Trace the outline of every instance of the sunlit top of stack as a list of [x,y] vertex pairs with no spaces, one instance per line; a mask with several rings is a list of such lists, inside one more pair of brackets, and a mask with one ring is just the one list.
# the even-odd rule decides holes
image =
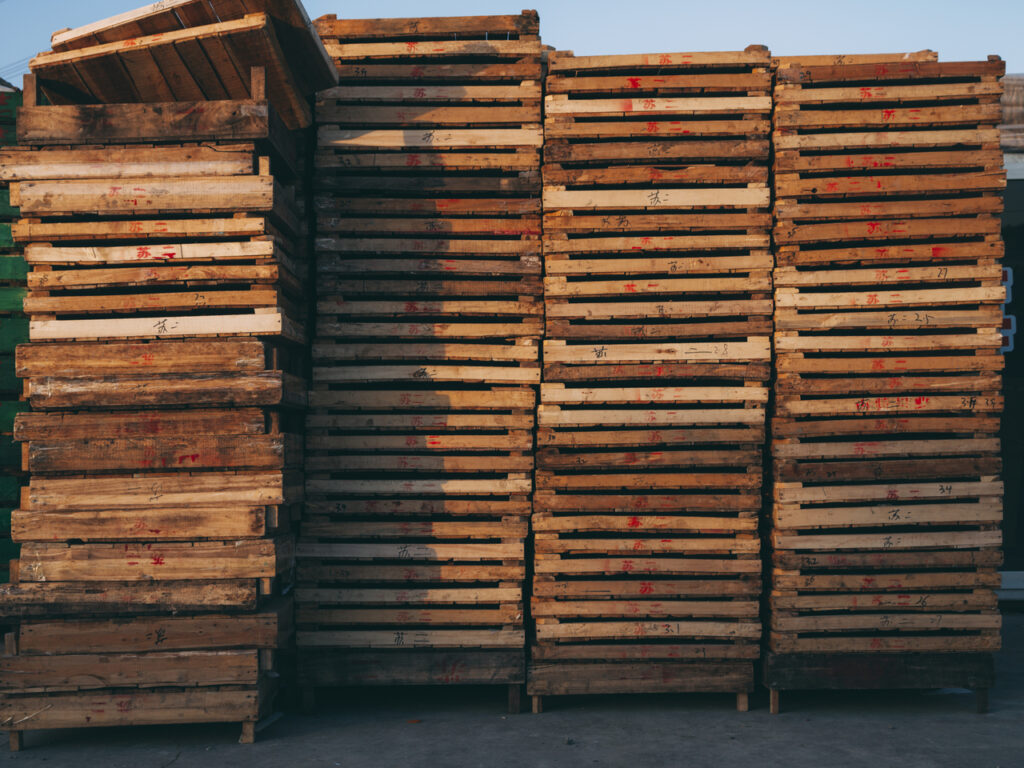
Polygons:
[[57,32],[51,37],[52,51],[37,55],[30,63],[31,70],[39,77],[41,87],[53,103],[124,103],[242,99],[251,98],[249,68],[262,65],[267,71],[267,97],[289,128],[307,127],[311,122],[308,95],[337,83],[336,71],[299,0],[163,0],[148,6],[74,29]]

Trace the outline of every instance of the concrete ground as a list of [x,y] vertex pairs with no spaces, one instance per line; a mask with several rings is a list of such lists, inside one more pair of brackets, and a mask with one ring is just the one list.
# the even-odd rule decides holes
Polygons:
[[259,733],[256,745],[237,745],[237,725],[174,726],[27,732],[24,751],[4,757],[19,768],[64,766],[114,768],[262,767],[327,768],[463,768],[543,768],[558,766],[634,766],[640,768],[753,765],[792,768],[827,766],[1013,768],[1024,765],[1024,612],[1005,615],[1004,649],[997,658],[997,686],[992,690],[990,714],[975,715],[973,695],[961,691],[784,693],[782,715],[769,715],[765,691],[753,696],[750,713],[734,712],[734,697],[720,694],[546,698],[544,715],[505,715],[505,688],[364,689],[320,697],[320,713],[314,716],[286,715]]

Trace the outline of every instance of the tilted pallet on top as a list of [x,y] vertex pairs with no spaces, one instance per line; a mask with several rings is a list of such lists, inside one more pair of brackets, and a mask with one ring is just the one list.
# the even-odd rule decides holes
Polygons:
[[[17,368],[33,411],[18,417],[15,428],[31,480],[13,517],[13,536],[23,545],[15,579],[0,591],[0,613],[20,619],[0,661],[0,725],[19,746],[21,731],[42,728],[193,722],[241,722],[243,740],[252,740],[255,721],[272,708],[282,650],[291,642],[292,606],[286,591],[294,561],[290,521],[302,499],[301,453],[308,245],[302,222],[305,173],[301,131],[311,125],[308,96],[331,81],[296,69],[274,50],[283,21],[264,14],[246,17],[242,32],[223,2],[221,22],[129,39],[169,7],[164,3],[90,27],[31,62],[41,89],[59,105],[37,106],[34,76],[29,78],[18,126],[19,148],[4,153],[0,163],[22,217],[13,230],[31,268],[25,310],[30,318],[30,344],[18,347]],[[199,0],[176,3],[171,22],[213,12]],[[132,88],[109,86],[117,72],[128,73]],[[95,46],[74,43],[93,34]],[[107,84],[85,94],[83,84]],[[319,43],[308,28],[306,46]]]
[[768,50],[754,45],[743,52],[576,57],[569,53],[550,54],[546,93],[544,190],[545,334],[534,513],[535,557],[532,610],[537,626],[527,687],[538,710],[546,694],[673,691],[736,692],[738,706],[745,709],[759,642],[760,550],[758,528],[771,326],[768,161],[771,74]]
[[[19,247],[13,242],[11,223],[18,217],[17,209],[10,204],[8,184],[0,168],[0,394],[0,497],[0,581],[8,581],[8,562],[17,556],[17,545],[10,540],[10,518],[12,509],[17,506],[20,483],[20,451],[13,439],[13,421],[16,414],[26,408],[20,392],[20,383],[14,373],[14,351],[17,344],[28,339],[28,324],[21,310],[25,290],[26,266]],[[0,147],[16,144],[15,126],[17,109],[21,102],[21,93],[0,79]]]
[[928,52],[888,61],[853,57],[783,60],[776,74],[774,121],[777,375],[772,426],[774,469],[770,654],[764,675],[777,710],[777,690],[789,687],[907,687],[960,686],[986,689],[991,681],[991,651],[998,649],[1000,620],[993,588],[999,584],[1001,500],[999,441],[1002,304],[1000,218],[1005,181],[998,132],[1003,61],[939,62]]
[[312,389],[307,427],[307,502],[298,551],[297,611],[300,680],[311,701],[314,687],[344,684],[506,683],[514,710],[526,671],[523,602],[539,348],[542,325],[540,242],[541,53],[536,12],[515,16],[373,20],[318,19],[318,28],[339,69],[341,84],[318,95],[315,188],[318,301]]

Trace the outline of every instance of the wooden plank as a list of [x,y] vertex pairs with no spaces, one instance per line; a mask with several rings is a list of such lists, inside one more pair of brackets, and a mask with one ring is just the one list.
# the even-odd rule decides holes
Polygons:
[[167,141],[249,141],[269,138],[271,120],[266,102],[242,99],[226,101],[170,102],[151,104],[86,104],[59,106],[24,107],[19,110],[18,140],[21,145],[70,145],[140,143]]
[[832,631],[881,629],[896,631],[900,630],[937,631],[949,629],[998,630],[1001,626],[1001,617],[996,611],[988,614],[926,613],[910,613],[850,614],[825,616],[773,617],[772,625],[774,630],[795,632],[804,631],[828,632]]
[[129,581],[201,579],[273,578],[280,572],[283,558],[290,561],[291,541],[254,539],[229,542],[178,542],[107,544],[97,543],[70,545],[32,542],[22,544],[19,575],[23,581]]
[[772,106],[771,96],[689,97],[660,97],[638,98],[623,97],[592,99],[568,99],[555,94],[545,97],[545,115],[631,115],[666,114],[693,115],[713,113],[718,114],[751,114],[770,111]]
[[581,490],[622,489],[641,487],[653,490],[664,489],[722,488],[741,489],[760,488],[761,480],[759,474],[734,472],[714,472],[686,474],[681,472],[671,473],[623,473],[559,475],[546,471],[539,470],[536,474],[537,489]]
[[166,686],[183,686],[254,685],[258,683],[259,661],[257,650],[237,651],[187,651],[138,654],[72,654],[41,657],[28,655],[0,657],[0,681],[10,693],[24,693],[34,691],[74,691],[105,688],[124,688]]
[[521,629],[424,630],[412,628],[407,630],[346,630],[300,630],[296,632],[296,642],[299,647],[356,648],[426,648],[454,648],[465,647],[488,648],[521,648],[525,642],[525,632]]
[[544,362],[586,363],[595,362],[613,363],[642,362],[668,362],[678,360],[697,360],[711,362],[734,360],[767,360],[770,354],[768,338],[758,338],[749,341],[733,342],[666,344],[621,344],[599,345],[595,347],[566,345],[548,339],[544,341]]
[[541,383],[541,402],[546,405],[553,404],[590,404],[597,403],[610,404],[614,403],[631,404],[664,403],[702,403],[709,402],[720,403],[751,402],[768,403],[768,389],[760,387],[672,387],[584,388],[569,388],[559,383]]
[[[902,147],[935,147],[964,145],[969,146],[981,146],[999,142],[999,133],[997,129],[975,129],[922,130],[880,131],[845,131],[841,133],[780,133],[773,136],[773,148],[777,150],[826,150],[868,148],[886,149]],[[878,112],[880,123],[882,114]]]
[[402,495],[407,496],[430,495],[500,495],[529,493],[532,489],[532,482],[527,478],[494,479],[488,480],[446,479],[347,480],[324,480],[313,478],[306,481],[307,492],[314,493],[384,495]]
[[727,559],[663,557],[656,558],[628,557],[576,558],[556,560],[536,560],[535,572],[539,574],[594,575],[608,576],[621,574],[644,575],[664,574],[668,575],[759,574],[761,570],[760,561],[752,559]]
[[517,587],[479,587],[404,589],[365,588],[297,587],[296,592],[296,601],[300,606],[307,603],[315,605],[340,604],[378,604],[382,605],[403,604],[422,605],[468,603],[497,603],[522,601],[522,589]]
[[982,480],[977,482],[937,482],[878,484],[858,486],[837,486],[803,487],[787,484],[775,484],[775,499],[787,503],[806,503],[896,501],[995,496],[1003,494],[1003,483],[995,480]]
[[318,131],[318,146],[339,148],[356,147],[400,148],[407,147],[541,147],[543,142],[542,132],[539,127],[515,129],[425,129],[412,131],[392,130],[344,130],[335,128],[321,127]]
[[199,688],[179,691],[121,691],[114,693],[87,692],[37,696],[5,697],[0,703],[0,721],[16,723],[23,730],[85,727],[89,726],[160,725],[170,722],[228,722],[255,721],[259,716],[259,697],[256,688],[228,689],[223,690]]
[[520,520],[485,521],[469,520],[439,522],[435,521],[398,522],[380,521],[360,522],[344,520],[336,521],[326,517],[309,516],[303,529],[310,540],[320,538],[405,539],[418,536],[445,539],[464,539],[525,538],[528,532],[526,521]]
[[975,549],[1001,546],[1003,541],[1001,531],[965,531],[934,533],[923,532],[872,534],[843,534],[829,533],[818,535],[786,535],[777,531],[772,535],[772,543],[775,548],[781,550],[799,551],[890,550],[919,549]]
[[543,554],[573,555],[588,554],[624,555],[702,554],[757,554],[760,550],[760,541],[753,535],[739,535],[734,537],[654,538],[624,539],[572,539],[563,537],[558,539],[538,538],[535,544],[535,551],[538,555]]
[[766,207],[771,200],[768,188],[691,189],[605,190],[560,190],[553,188],[544,188],[543,199],[544,209],[562,207],[575,209],[664,208],[714,207],[726,206],[737,207]]
[[667,277],[642,278],[631,277],[612,280],[570,280],[567,276],[557,275],[545,277],[545,296],[564,297],[623,295],[646,295],[692,293],[726,293],[765,292],[771,290],[771,278],[766,271],[745,276],[713,277],[696,276],[691,278]]
[[565,93],[574,94],[595,92],[618,93],[632,91],[655,92],[665,90],[679,92],[768,91],[771,86],[771,76],[766,72],[732,73],[728,74],[706,73],[622,75],[596,75],[584,72],[580,76],[564,75],[551,75],[546,80],[545,89],[548,94]]
[[316,406],[335,408],[341,410],[373,410],[388,411],[396,409],[403,410],[436,409],[448,411],[452,410],[533,409],[537,397],[532,390],[524,387],[494,389],[487,391],[401,388],[371,391],[349,390],[321,394],[314,390],[310,393]]
[[980,329],[975,333],[913,336],[905,334],[858,336],[809,336],[793,337],[778,335],[775,341],[776,349],[781,352],[824,351],[849,351],[891,353],[918,351],[949,350],[998,349],[1002,346],[1001,335],[994,329]]
[[160,613],[221,611],[225,610],[254,611],[258,600],[257,582],[253,580],[191,580],[151,583],[92,582],[81,584],[71,582],[55,583],[29,582],[0,585],[0,615],[25,617],[63,615],[68,617],[95,614],[113,615],[126,613],[134,615]]
[[741,579],[729,577],[725,579],[696,579],[672,580],[661,578],[653,580],[638,581],[625,578],[620,579],[536,581],[533,586],[533,597],[538,598],[620,598],[624,599],[635,598],[655,600],[659,598],[679,598],[691,596],[708,597],[754,596],[760,594],[760,582],[753,579]]
[[332,15],[318,18],[315,23],[318,31],[323,38],[356,38],[360,39],[414,37],[448,37],[456,33],[461,35],[520,34],[537,34],[539,27],[538,18],[535,11],[526,11],[518,15],[493,15],[368,19],[339,19]]
[[41,320],[29,322],[29,338],[33,341],[74,339],[171,338],[188,336],[245,334],[269,336],[282,336],[299,341],[302,337],[298,330],[293,327],[286,317],[278,313],[268,314],[203,316],[199,317],[172,316],[132,319],[64,320]]
[[767,49],[762,46],[752,46],[744,51],[665,53],[605,55],[599,56],[575,56],[571,52],[557,51],[551,52],[549,59],[549,72],[569,71],[574,72],[592,70],[617,69],[638,69],[648,67],[660,68],[667,67],[692,67],[696,68],[717,66],[748,67],[766,67],[771,63]]
[[20,413],[14,422],[14,435],[17,440],[108,438],[135,438],[145,436],[179,436],[212,434],[231,435],[258,435],[265,431],[264,413],[258,408],[211,409],[170,411],[161,410],[143,411],[58,413]]
[[40,511],[69,511],[166,508],[171,507],[208,506],[219,507],[240,505],[253,506],[284,504],[284,479],[280,472],[251,473],[209,472],[192,475],[182,474],[172,475],[151,474],[137,477],[97,476],[86,478],[32,478],[25,494],[24,508]]
[[432,542],[428,544],[383,542],[379,543],[321,543],[306,541],[297,544],[296,553],[298,557],[366,561],[389,560],[403,560],[431,562],[436,561],[481,561],[522,560],[526,557],[523,541],[503,543],[448,543]]
[[317,383],[337,383],[415,381],[452,382],[458,381],[503,384],[534,384],[540,382],[540,368],[492,366],[428,365],[367,365],[358,367],[328,368],[315,368],[313,374],[313,381]]
[[61,378],[31,378],[27,384],[27,396],[36,408],[122,407],[165,407],[172,406],[232,404],[239,406],[270,406],[293,400],[288,391],[295,384],[277,370],[251,373],[217,375],[213,374],[180,375],[168,374],[139,375],[129,378],[119,376],[93,377],[83,373],[79,377]]
[[186,147],[111,147],[100,149],[51,149],[46,151],[0,150],[0,179],[7,181],[83,178],[139,178],[217,175],[244,175],[254,172],[254,147],[250,144],[225,145],[215,148],[206,146]]
[[670,620],[661,622],[614,621],[587,623],[537,624],[537,637],[540,642],[564,642],[580,640],[621,640],[651,637],[671,637],[741,639],[759,639],[761,635],[761,626],[759,622],[693,621]]
[[395,81],[408,80],[416,81],[449,80],[457,82],[473,81],[477,82],[538,80],[543,76],[540,55],[499,61],[487,60],[470,63],[445,63],[440,59],[415,61],[398,59],[387,63],[373,63],[358,59],[352,62],[342,61],[335,62],[339,77],[347,81],[354,79],[367,82],[386,80],[390,84]]
[[918,80],[916,79],[982,77],[986,75],[999,77],[1005,73],[1005,63],[1001,60],[970,62],[940,62],[933,60],[903,60],[890,62],[876,62],[826,63],[782,68],[776,73],[778,83],[819,83],[849,81]]
[[437,58],[447,56],[521,57],[528,56],[540,56],[540,40],[530,40],[490,39],[485,41],[469,40],[437,40],[398,42],[370,42],[338,43],[329,40],[324,44],[328,54],[335,59],[363,60],[368,59],[384,59]]
[[577,601],[569,600],[551,601],[535,600],[532,605],[532,615],[544,618],[555,618],[566,621],[570,618],[598,618],[605,617],[618,618],[627,616],[633,618],[732,618],[736,617],[755,618],[759,616],[759,606],[756,601],[676,600],[667,599],[663,600],[603,600]]
[[252,614],[195,616],[191,617],[145,617],[118,619],[93,619],[34,621],[21,624],[18,630],[18,653],[29,655],[59,655],[65,653],[131,653],[156,651],[165,652],[189,650],[217,650],[235,648],[274,648],[289,622],[281,607],[276,607]]
[[563,410],[556,406],[541,405],[538,409],[538,426],[546,427],[645,426],[649,427],[682,426],[717,424],[756,425],[763,423],[764,419],[763,411],[751,408],[669,410],[665,409],[625,410]]
[[[630,142],[611,142],[603,141],[563,144],[556,142],[545,147],[545,162],[555,163],[633,160],[647,162],[656,159],[663,164],[677,161],[707,161],[716,159],[733,160],[744,158],[755,161],[768,162],[769,144],[768,139],[734,139],[712,140],[693,139],[680,142],[667,142],[656,136],[657,140]],[[645,131],[643,135],[649,137],[649,133]]]
[[342,608],[308,607],[299,605],[296,611],[296,622],[300,624],[314,624],[320,627],[332,626],[337,628],[394,625],[404,631],[414,628],[417,624],[442,627],[456,625],[473,627],[500,624],[522,624],[522,607],[513,605],[496,608],[416,608],[405,606],[398,608]]
[[[713,662],[706,659],[737,658],[732,646],[724,645],[678,646],[652,645],[641,646],[647,650],[631,654],[632,646],[601,646],[602,656],[575,663],[555,654],[547,655],[548,648],[540,647],[553,662],[531,663],[527,691],[532,696],[655,693],[708,692],[740,693],[754,690],[753,667],[751,661],[727,662]],[[612,663],[600,663],[608,658],[625,660]],[[651,661],[651,657],[671,659],[663,662]],[[674,653],[661,647],[680,649]],[[629,659],[639,660],[630,664]]]
[[77,213],[84,210],[103,215],[139,215],[166,212],[191,211],[195,209],[231,213],[242,211],[270,211],[274,208],[275,188],[272,176],[244,176],[167,178],[157,179],[112,179],[24,181],[13,184],[11,189],[16,191],[23,214]]
[[775,100],[778,105],[805,104],[853,103],[924,101],[963,100],[984,96],[1001,96],[1003,90],[999,82],[983,82],[967,83],[941,83],[933,85],[880,85],[849,87],[815,88],[811,89],[783,85],[773,91]]
[[[193,286],[227,284],[280,284],[292,294],[299,293],[296,278],[284,268],[274,264],[252,265],[202,265],[158,266],[79,269],[34,272],[28,276],[28,288],[33,291],[122,286]],[[56,314],[61,307],[74,306],[87,310],[99,307],[111,307],[116,309],[151,307],[167,311],[175,307],[276,306],[280,297],[277,291],[254,291],[250,290],[175,294],[167,292],[156,294],[86,297],[67,296],[48,298],[32,296],[30,313]],[[253,300],[246,302],[245,298],[250,292]]]
[[523,648],[499,651],[476,649],[455,650],[422,648],[400,648],[396,650],[366,651],[342,649],[303,647],[299,671],[300,680],[322,685],[409,685],[496,684],[500,683],[520,685],[525,681],[526,671],[525,652]]
[[62,241],[121,240],[142,241],[171,238],[258,237],[269,233],[267,219],[258,217],[214,219],[172,219],[160,220],[140,219],[66,222],[61,220],[41,222],[23,220],[13,224],[14,238],[20,242],[58,242]]
[[214,434],[179,437],[167,436],[153,437],[72,439],[51,437],[27,442],[27,470],[32,473],[75,472],[94,472],[157,469],[183,470],[219,468],[278,469],[286,464],[285,439],[278,435],[247,435],[244,440],[233,435]]
[[86,542],[104,541],[226,539],[240,539],[264,536],[267,532],[265,508],[225,506],[218,508],[182,508],[72,512],[17,510],[12,511],[11,538],[15,541],[60,541],[76,539]]
[[24,345],[19,348],[16,359],[18,377],[25,378],[56,376],[96,376],[126,374],[187,374],[234,371],[262,371],[265,367],[266,348],[261,341],[240,339],[217,340],[163,341],[129,343]]
[[25,249],[25,259],[33,264],[68,265],[118,264],[144,262],[246,260],[264,260],[273,258],[280,250],[273,241],[248,241],[246,242],[208,243],[182,242],[153,245],[55,247],[42,244],[28,244]]
[[302,580],[313,581],[393,583],[400,584],[416,584],[428,582],[475,582],[522,581],[525,577],[525,564],[507,565],[449,563],[443,564],[418,562],[398,565],[368,565],[345,562],[334,564],[299,558],[298,571]]

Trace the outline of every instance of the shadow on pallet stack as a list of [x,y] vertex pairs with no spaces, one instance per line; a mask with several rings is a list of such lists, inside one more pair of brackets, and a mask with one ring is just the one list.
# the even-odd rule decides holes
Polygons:
[[509,684],[511,709],[516,710],[525,673],[523,590],[533,462],[533,432],[542,320],[540,245],[541,50],[535,11],[515,16],[376,20],[318,19],[318,28],[339,69],[342,84],[317,96],[318,143],[314,183],[317,218],[317,318],[307,435],[307,503],[298,551],[297,612],[300,680],[311,708],[316,686],[423,684]]
[[[61,35],[60,49],[33,59],[18,124],[19,145],[0,159],[22,213],[14,233],[31,268],[25,311],[30,317],[30,343],[17,348],[17,369],[33,411],[18,417],[15,427],[30,480],[12,520],[14,539],[22,545],[17,572],[0,594],[0,612],[20,620],[0,659],[0,724],[17,748],[24,729],[195,722],[242,722],[242,741],[252,741],[256,721],[271,711],[292,629],[290,585],[294,546],[289,524],[302,500],[302,411],[306,397],[304,312],[308,273],[308,242],[301,224],[305,174],[300,131],[311,124],[307,96],[326,82],[293,71],[274,49],[276,22],[264,15],[116,42],[79,46],[82,41],[125,37],[143,27],[178,23],[186,9],[204,4],[181,2],[176,13],[163,4],[136,12],[146,22],[115,19]],[[246,71],[228,94],[206,88],[208,53],[216,47],[228,56],[213,63],[217,82]],[[119,103],[66,104],[84,82],[106,84],[90,97]],[[131,73],[132,89],[109,85],[118,71]],[[200,100],[160,101],[180,94],[186,81]],[[60,105],[36,106],[36,76],[41,90]],[[172,71],[159,64],[170,56],[181,65]],[[318,44],[312,29],[306,30],[307,46]]]
[[1005,182],[998,136],[1001,61],[940,63],[930,51],[885,61],[883,57],[815,57],[780,61],[775,85],[776,397],[772,425],[774,468],[771,627],[764,679],[777,712],[779,690],[794,688],[968,687],[980,690],[979,707],[992,680],[991,652],[999,648],[1000,619],[994,589],[999,583],[1002,505],[998,428],[1002,403],[1000,219]]
[[[28,339],[28,324],[22,312],[22,303],[25,291],[26,266],[20,250],[13,241],[12,224],[18,215],[17,208],[10,204],[8,182],[2,167],[0,167],[0,582],[9,581],[8,562],[17,557],[18,547],[10,539],[11,510],[17,506],[21,480],[20,465],[20,451],[13,440],[13,422],[16,414],[27,408],[21,398],[20,383],[14,372],[14,352],[16,345]],[[16,144],[15,126],[17,109],[21,103],[21,92],[0,80],[0,147]]]
[[546,322],[535,494],[535,570],[531,611],[537,625],[527,686],[538,712],[546,694],[698,691],[735,692],[739,709],[746,709],[760,637],[761,560],[758,533],[771,327],[768,161],[771,74],[768,50],[755,45],[742,52],[583,57],[561,52],[550,55],[545,109],[544,236]]

